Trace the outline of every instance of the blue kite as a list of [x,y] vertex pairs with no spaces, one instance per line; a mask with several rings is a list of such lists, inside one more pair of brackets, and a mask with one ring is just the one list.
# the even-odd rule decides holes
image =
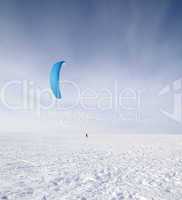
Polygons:
[[57,99],[61,99],[62,98],[60,88],[60,72],[62,67],[65,62],[66,61],[61,61],[56,63],[55,63],[52,68],[50,74],[50,83],[51,89],[54,95]]

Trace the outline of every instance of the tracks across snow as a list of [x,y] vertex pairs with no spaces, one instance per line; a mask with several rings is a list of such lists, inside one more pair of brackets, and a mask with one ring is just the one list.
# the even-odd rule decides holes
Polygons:
[[[90,142],[87,140],[63,140],[60,142],[48,140],[28,141],[1,140],[0,151],[0,199],[25,200],[110,200],[132,199],[141,200],[182,200],[182,146],[180,140],[165,140],[165,142],[151,142],[137,142],[137,145],[131,145],[119,152],[114,150],[115,143],[111,141],[112,146],[108,143],[103,145],[94,141]],[[120,145],[125,145],[124,140],[121,135]]]

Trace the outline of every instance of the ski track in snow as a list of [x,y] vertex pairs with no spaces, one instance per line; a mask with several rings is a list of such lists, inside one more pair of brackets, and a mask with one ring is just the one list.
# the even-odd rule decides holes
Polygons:
[[121,200],[125,199],[130,200],[182,200],[182,137],[178,136],[167,136],[156,136],[152,140],[148,135],[148,139],[136,140],[138,136],[133,136],[132,140],[137,141],[132,143],[128,140],[128,146],[119,151],[120,147],[125,145],[126,141],[124,136],[119,136],[104,145],[104,141],[100,142],[98,138],[67,139],[67,140],[62,139],[48,140],[44,139],[38,140],[24,140],[4,139],[0,140],[0,199],[3,200],[93,200]]

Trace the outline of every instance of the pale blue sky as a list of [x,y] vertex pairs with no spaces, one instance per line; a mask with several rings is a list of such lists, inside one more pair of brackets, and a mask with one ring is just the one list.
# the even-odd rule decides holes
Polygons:
[[[119,91],[129,88],[136,92],[142,90],[142,101],[140,110],[143,116],[139,120],[135,118],[129,119],[128,112],[132,117],[136,114],[113,106],[105,111],[94,107],[94,111],[89,111],[78,105],[65,114],[62,110],[53,115],[55,108],[37,114],[37,110],[13,111],[6,108],[1,101],[1,117],[4,124],[2,130],[38,130],[47,129],[45,124],[49,124],[49,128],[77,130],[86,128],[92,131],[134,132],[151,133],[180,133],[182,127],[180,123],[170,119],[159,112],[162,107],[171,113],[173,110],[173,95],[168,95],[164,98],[158,97],[159,91],[168,84],[172,84],[173,81],[182,77],[182,48],[181,44],[182,26],[182,4],[180,0],[75,0],[0,0],[0,83],[1,89],[8,80],[32,80],[35,84],[35,88],[49,88],[48,78],[51,65],[58,60],[63,59],[67,61],[62,73],[62,79],[74,82],[83,93],[89,88],[97,93],[101,100],[105,95],[103,90],[107,88],[115,96],[114,85],[117,81]],[[65,105],[73,104],[76,93],[74,89],[66,86],[63,90],[63,99],[61,103]],[[21,101],[22,97],[18,89],[9,90],[8,98],[12,104]],[[45,95],[41,101],[50,102]],[[92,100],[91,104],[97,104],[99,100]],[[67,122],[63,128],[62,120]],[[78,120],[78,116],[82,115],[81,120]],[[9,121],[14,125],[8,126]],[[122,115],[127,119],[123,120]]]

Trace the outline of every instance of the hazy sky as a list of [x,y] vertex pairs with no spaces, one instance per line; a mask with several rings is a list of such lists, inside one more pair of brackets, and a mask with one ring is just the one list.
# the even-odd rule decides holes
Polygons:
[[[181,133],[182,123],[182,102],[173,100],[176,93],[170,92],[159,97],[160,92],[168,83],[171,87],[174,81],[182,78],[182,2],[178,0],[49,0],[0,0],[0,79],[1,99],[0,103],[1,119],[0,131],[36,131],[40,130],[77,131],[87,129],[91,132],[100,132],[98,131],[125,133]],[[3,103],[4,99],[2,92],[5,84],[14,80],[20,81],[27,80],[33,82],[28,91],[28,101],[34,101],[34,106],[24,109],[12,110]],[[62,87],[63,99],[57,102],[59,108],[72,107],[66,110],[62,109],[58,111],[55,105],[45,111],[40,105],[50,105],[52,99],[44,93],[39,97],[36,92],[49,88],[49,72],[52,64],[63,59],[67,61],[61,73],[62,81],[67,81]],[[20,90],[19,82],[7,88],[5,99],[12,105],[25,105],[25,98]],[[174,114],[178,110],[171,120],[163,111]],[[78,99],[78,91],[82,93]]]

